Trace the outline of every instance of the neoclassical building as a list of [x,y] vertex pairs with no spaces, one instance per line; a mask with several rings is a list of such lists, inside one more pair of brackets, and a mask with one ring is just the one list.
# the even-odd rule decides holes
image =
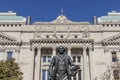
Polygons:
[[99,17],[94,16],[93,19],[93,24],[88,22],[75,22],[70,20],[65,16],[61,13],[55,20],[48,22],[35,22],[31,24],[31,20],[30,17],[26,18],[21,16],[19,16],[14,12],[11,11],[7,12],[0,12],[0,60],[6,60],[11,58],[15,58],[20,67],[22,72],[24,73],[23,76],[23,80],[47,80],[47,76],[48,70],[52,57],[56,55],[56,48],[61,45],[65,46],[66,52],[72,59],[75,65],[79,65],[80,67],[75,77],[72,77],[72,80],[105,80],[103,79],[108,78],[111,80],[120,80],[120,27],[120,12],[113,11],[108,13],[108,15]]

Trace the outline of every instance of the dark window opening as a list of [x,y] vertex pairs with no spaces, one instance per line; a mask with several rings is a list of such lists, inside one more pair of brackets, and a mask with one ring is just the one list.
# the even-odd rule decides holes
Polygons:
[[48,34],[46,37],[47,38],[49,38]]
[[82,57],[78,56],[78,62],[81,62],[81,58]]
[[51,61],[51,56],[48,56],[48,63],[52,62]]
[[11,24],[11,27],[13,27],[13,24]]
[[9,27],[9,24],[7,24],[7,27]]
[[120,79],[119,76],[119,71],[117,70],[115,70],[113,71],[114,77],[115,80],[119,80]]
[[76,38],[79,36],[75,35],[75,39]]
[[3,24],[3,27],[5,27],[5,24]]
[[77,57],[73,56],[73,62],[76,62],[76,58]]
[[21,26],[21,24],[18,25]]
[[105,25],[106,24],[103,24],[103,28]]
[[61,35],[61,38],[63,38],[63,35]]
[[112,62],[117,62],[117,56],[115,51],[113,51],[112,54]]
[[46,61],[46,56],[43,56],[43,63],[47,62]]
[[13,52],[9,51],[7,53],[7,60],[11,59],[12,57],[12,53]]
[[15,24],[15,27],[17,27],[17,24]]

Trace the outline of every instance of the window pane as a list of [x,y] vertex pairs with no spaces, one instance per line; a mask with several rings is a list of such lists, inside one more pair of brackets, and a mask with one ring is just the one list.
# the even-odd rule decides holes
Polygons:
[[73,62],[76,62],[76,58],[77,57],[73,56]]
[[46,80],[46,70],[42,70],[42,80]]
[[51,56],[48,56],[48,62],[51,62]]
[[79,55],[78,58],[78,62],[82,61],[79,59],[81,59]]
[[113,62],[116,62],[117,60],[116,56],[115,58],[114,56],[112,59]]
[[10,52],[7,52],[7,60],[11,59],[12,57],[12,52],[8,51]]
[[46,62],[46,56],[43,56],[43,62]]
[[112,53],[112,61],[115,62],[117,61],[117,57],[116,53]]

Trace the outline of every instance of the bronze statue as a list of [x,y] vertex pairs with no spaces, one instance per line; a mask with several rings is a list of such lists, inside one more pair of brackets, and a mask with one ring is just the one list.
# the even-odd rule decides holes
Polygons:
[[48,75],[48,80],[71,80],[71,76],[74,76],[77,72],[77,71],[79,68],[79,66],[75,66],[72,61],[70,57],[70,56],[67,55],[67,53],[65,53],[65,48],[63,46],[59,46],[61,47],[58,47],[57,51],[57,55],[53,57],[49,68]]

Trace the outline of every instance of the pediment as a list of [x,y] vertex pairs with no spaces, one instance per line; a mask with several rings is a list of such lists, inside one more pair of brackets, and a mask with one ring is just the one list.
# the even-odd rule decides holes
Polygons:
[[102,41],[103,44],[108,45],[120,45],[120,33],[113,35],[103,40]]
[[72,23],[72,21],[68,19],[67,18],[67,17],[62,14],[60,15],[56,18],[56,19],[51,22],[52,23]]
[[114,41],[112,42],[116,41],[120,41],[120,33],[119,33],[117,34],[116,34],[105,39],[102,41],[108,41],[109,42]]
[[17,40],[17,39],[11,36],[4,33],[0,33],[0,42],[16,42]]

